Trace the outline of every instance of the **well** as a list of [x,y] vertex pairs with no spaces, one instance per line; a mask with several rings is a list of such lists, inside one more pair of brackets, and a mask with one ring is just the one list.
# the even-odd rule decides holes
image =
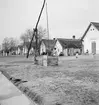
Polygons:
[[45,66],[57,66],[58,64],[58,56],[53,56],[43,55],[42,60],[42,65]]

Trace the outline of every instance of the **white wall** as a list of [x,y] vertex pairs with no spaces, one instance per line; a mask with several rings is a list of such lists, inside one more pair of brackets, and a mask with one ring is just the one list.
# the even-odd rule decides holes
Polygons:
[[91,45],[92,46],[91,44],[94,40],[96,43],[96,53],[99,54],[99,32],[92,24],[86,35],[84,39],[84,43],[83,41],[84,47],[84,52],[86,52],[87,48],[90,54],[92,51]]
[[67,49],[65,49],[63,50],[64,56],[68,56],[67,51]]
[[42,54],[42,52],[46,52],[46,48],[44,43],[42,42],[40,46],[40,54]]
[[57,51],[58,56],[63,50],[61,45],[59,41],[57,39],[57,41],[55,45],[56,51],[57,49]]
[[34,50],[32,47],[29,52],[29,54],[31,54],[35,51]]
[[19,47],[18,46],[17,53],[17,54],[21,53],[21,51]]
[[23,49],[23,54],[27,54],[27,52],[28,50],[26,46],[24,46]]

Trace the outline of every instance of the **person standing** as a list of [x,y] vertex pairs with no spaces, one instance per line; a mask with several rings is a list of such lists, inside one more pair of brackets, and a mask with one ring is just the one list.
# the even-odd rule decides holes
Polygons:
[[58,56],[57,51],[55,47],[53,50],[53,56],[57,56],[57,54]]
[[76,58],[78,58],[78,52],[76,52]]

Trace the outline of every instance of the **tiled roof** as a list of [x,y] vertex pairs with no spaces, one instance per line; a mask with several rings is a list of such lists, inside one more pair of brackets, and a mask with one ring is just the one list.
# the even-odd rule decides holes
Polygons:
[[86,34],[90,28],[92,24],[99,32],[99,23],[97,22],[91,22],[83,35],[81,39],[82,41],[86,35]]
[[42,41],[45,45],[47,49],[48,48],[53,49],[55,45],[56,41],[57,40],[46,39],[42,39]]
[[79,39],[70,39],[58,38],[57,40],[59,41],[63,48],[81,48],[82,44],[81,40]]

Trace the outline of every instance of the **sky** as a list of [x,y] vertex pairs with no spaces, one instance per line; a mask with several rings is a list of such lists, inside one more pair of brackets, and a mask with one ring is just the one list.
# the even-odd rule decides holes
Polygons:
[[[99,0],[47,0],[48,17],[49,27],[49,34],[50,38],[72,38],[73,34],[74,36],[75,34],[76,38],[80,38],[84,33],[90,22],[99,22]],[[0,44],[1,44],[4,38],[7,37],[13,37],[17,39],[19,39],[22,34],[23,33],[28,29],[33,29],[35,26],[40,10],[42,6],[43,0],[0,0]],[[45,7],[39,24],[39,25],[43,27],[43,28],[47,28],[46,15],[46,9]]]

